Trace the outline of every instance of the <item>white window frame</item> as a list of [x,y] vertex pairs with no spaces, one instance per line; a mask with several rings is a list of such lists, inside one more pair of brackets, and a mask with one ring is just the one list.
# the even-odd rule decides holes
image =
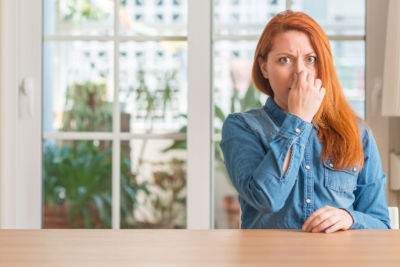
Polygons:
[[211,5],[212,1],[203,1],[189,0],[188,3],[188,68],[188,133],[187,137],[188,159],[187,178],[188,176],[187,191],[187,223],[188,229],[213,229],[213,208],[212,204],[213,192],[212,172],[213,144],[212,140],[213,122],[213,111],[211,79],[211,24],[212,13]]
[[[1,128],[1,136],[0,151],[1,155],[0,198],[0,228],[41,228],[41,206],[42,202],[41,179],[41,49],[42,42],[41,37],[41,5],[38,0],[33,1],[13,0],[0,0],[1,23],[1,52],[0,56],[1,74]],[[25,112],[27,107],[21,91],[22,80],[32,80],[33,87],[31,93],[30,114]],[[19,111],[25,109],[24,113]]]
[[[1,66],[10,66],[6,69],[1,69],[1,86],[2,90],[1,101],[1,122],[2,128],[1,137],[1,180],[0,195],[1,199],[0,214],[1,228],[41,228],[42,220],[42,139],[85,140],[101,139],[113,141],[112,200],[112,229],[118,229],[120,222],[120,189],[119,182],[120,176],[119,163],[120,141],[139,138],[168,139],[187,139],[187,163],[187,229],[211,229],[211,174],[211,148],[203,145],[206,143],[210,145],[211,122],[210,57],[210,29],[206,27],[203,20],[211,17],[210,3],[206,1],[188,1],[189,17],[188,26],[194,34],[190,34],[186,37],[130,37],[118,38],[84,36],[79,38],[68,36],[55,36],[45,37],[44,40],[96,40],[100,41],[111,40],[116,44],[121,40],[145,41],[172,40],[188,40],[189,75],[188,100],[188,135],[142,135],[118,132],[120,128],[119,113],[119,105],[114,100],[113,111],[113,133],[101,133],[42,133],[41,121],[42,65],[42,0],[31,0],[26,3],[22,0],[1,0],[2,50]],[[18,86],[25,77],[33,77],[35,93],[33,116],[22,118],[18,117]],[[114,62],[115,66],[115,88],[118,88],[118,66],[117,62],[119,55],[118,46],[115,46]],[[119,5],[115,5],[115,14],[118,14]],[[115,90],[114,99],[118,99],[118,90]],[[118,31],[118,23],[113,30]],[[114,16],[117,22],[119,16]]]
[[[182,140],[187,139],[187,229],[209,229],[211,224],[210,213],[210,191],[211,183],[202,177],[210,177],[210,148],[203,144],[211,141],[210,134],[211,129],[210,122],[211,118],[209,110],[210,104],[206,104],[212,96],[203,88],[210,88],[210,75],[205,71],[199,74],[199,70],[206,70],[210,64],[206,59],[210,57],[210,44],[208,32],[204,24],[199,24],[209,6],[206,1],[189,1],[189,13],[188,24],[189,32],[197,33],[188,37],[176,36],[163,37],[159,36],[150,37],[136,36],[102,36],[98,37],[88,36],[64,36],[60,35],[44,36],[44,40],[66,41],[81,40],[114,41],[114,86],[113,119],[113,128],[111,133],[91,132],[59,132],[42,134],[44,139],[75,140],[91,140],[95,139],[112,141],[112,229],[119,229],[120,225],[120,141],[138,139],[169,139]],[[120,113],[118,101],[119,97],[119,41],[135,41],[188,41],[189,76],[188,80],[188,134],[155,134],[149,135],[124,133],[120,132]],[[119,20],[118,16],[114,16],[114,33],[119,33]],[[119,14],[119,4],[114,4],[114,14]]]

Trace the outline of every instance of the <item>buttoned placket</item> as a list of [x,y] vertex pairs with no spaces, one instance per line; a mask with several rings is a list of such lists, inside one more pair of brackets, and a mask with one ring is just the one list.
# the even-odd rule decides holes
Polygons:
[[312,167],[311,148],[309,147],[313,147],[309,144],[310,140],[311,139],[309,139],[305,148],[304,155],[303,165],[304,169],[304,193],[303,218],[303,222],[312,214],[313,210],[313,193],[314,189],[313,176]]

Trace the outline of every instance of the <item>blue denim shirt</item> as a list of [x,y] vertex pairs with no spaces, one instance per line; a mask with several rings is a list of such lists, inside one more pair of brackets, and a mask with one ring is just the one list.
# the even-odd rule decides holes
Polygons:
[[[255,109],[242,113],[235,113],[229,115],[223,125],[221,145],[224,156],[225,164],[233,184],[238,192],[242,215],[242,228],[300,229],[308,217],[316,210],[326,205],[344,209],[352,215],[354,222],[351,229],[390,229],[390,224],[385,193],[386,177],[381,168],[381,162],[376,144],[371,132],[364,123],[360,121],[360,133],[364,151],[364,166],[360,173],[359,168],[353,168],[341,170],[334,170],[333,163],[329,161],[322,163],[320,157],[322,146],[317,135],[317,128],[293,114],[283,112],[272,98],[268,98],[265,106],[259,109]],[[283,173],[284,160],[289,151],[292,146],[292,153],[286,173]]]

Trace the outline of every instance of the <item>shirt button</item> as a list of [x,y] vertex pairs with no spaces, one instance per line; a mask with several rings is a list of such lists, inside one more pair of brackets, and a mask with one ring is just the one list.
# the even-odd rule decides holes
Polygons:
[[311,199],[307,198],[306,201],[307,204],[310,204],[311,203]]
[[300,133],[302,131],[298,128],[297,128],[294,130],[298,133]]
[[329,165],[332,169],[334,166],[331,162]]
[[305,166],[308,171],[310,168],[310,167],[311,166],[307,165]]

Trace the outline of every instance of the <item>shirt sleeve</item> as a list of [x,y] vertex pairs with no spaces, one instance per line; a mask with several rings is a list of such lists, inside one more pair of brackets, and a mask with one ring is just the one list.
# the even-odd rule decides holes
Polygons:
[[382,170],[381,161],[377,147],[373,135],[367,127],[364,142],[364,166],[358,178],[356,191],[355,192],[355,200],[353,204],[353,209],[345,209],[353,216],[354,223],[350,229],[390,229],[390,223],[385,192],[386,181],[386,177]]
[[[288,196],[294,185],[298,176],[299,168],[303,158],[306,145],[312,129],[312,124],[305,121],[295,115],[289,113],[286,117],[277,133],[267,146],[263,145],[261,141],[242,118],[237,114],[232,114],[225,120],[222,131],[222,140],[220,145],[224,155],[225,164],[233,184],[241,197],[250,205],[261,212],[275,212],[280,210],[284,205]],[[285,174],[283,172],[284,161],[291,147],[292,147],[291,156],[287,170]]]

